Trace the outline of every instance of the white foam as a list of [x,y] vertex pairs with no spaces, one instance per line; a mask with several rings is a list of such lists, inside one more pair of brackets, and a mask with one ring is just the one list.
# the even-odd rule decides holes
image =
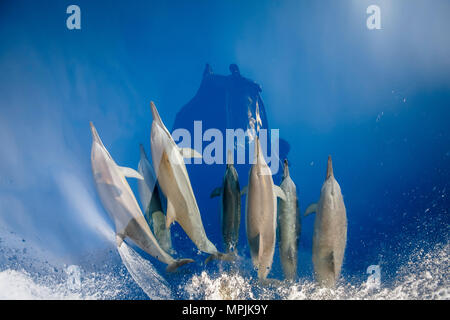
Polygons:
[[450,244],[436,246],[432,251],[425,253],[420,250],[412,255],[409,260],[397,273],[395,280],[390,283],[384,283],[382,278],[380,289],[374,289],[365,282],[356,285],[342,282],[334,289],[321,288],[313,281],[301,280],[293,284],[285,281],[277,287],[261,287],[257,285],[251,285],[254,279],[246,278],[237,273],[230,274],[224,273],[217,275],[209,275],[205,272],[192,276],[185,287],[188,299],[272,299],[301,300],[311,299],[315,300],[324,299],[386,299],[393,300],[416,299],[439,299],[450,300],[449,258]]
[[204,271],[200,275],[196,275],[192,277],[185,287],[186,292],[188,295],[189,299],[221,300],[253,299],[254,299],[251,286],[248,281],[249,280],[238,274],[230,274],[222,273],[219,277],[215,278],[210,276]]
[[118,298],[121,293],[124,284],[120,278],[116,278],[109,275],[92,273],[79,278],[79,286],[73,286],[73,280],[70,275],[65,279],[55,279],[54,277],[33,275],[25,271],[8,269],[0,272],[0,299],[25,300],[62,300],[66,299],[75,300],[84,299],[88,300],[93,299],[113,299]]

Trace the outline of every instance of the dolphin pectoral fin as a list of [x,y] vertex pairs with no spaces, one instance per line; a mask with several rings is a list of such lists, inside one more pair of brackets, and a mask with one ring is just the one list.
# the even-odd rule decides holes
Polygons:
[[166,272],[170,273],[175,271],[180,267],[186,264],[194,262],[194,260],[190,259],[177,259],[172,263],[167,266],[166,271]]
[[285,201],[287,200],[285,192],[278,186],[274,185],[273,187],[273,191],[275,196],[280,198]]
[[131,168],[125,167],[118,167],[120,171],[125,177],[132,178],[136,178],[141,180],[145,180],[144,179],[140,173],[139,173],[135,170]]
[[304,214],[304,216],[306,216],[312,213],[317,212],[317,203],[313,203],[309,205],[306,210]]
[[180,152],[183,158],[202,158],[202,155],[195,150],[196,149],[186,148],[180,148]]
[[173,205],[170,201],[171,200],[167,199],[167,203],[166,222],[166,229],[170,229],[170,225],[176,220],[176,216],[175,209]]
[[247,194],[248,190],[248,186],[246,186],[240,191],[240,195],[242,196],[246,194]]
[[223,187],[222,189],[222,187],[219,187],[215,188],[212,192],[210,196],[210,198],[216,197],[221,195]]

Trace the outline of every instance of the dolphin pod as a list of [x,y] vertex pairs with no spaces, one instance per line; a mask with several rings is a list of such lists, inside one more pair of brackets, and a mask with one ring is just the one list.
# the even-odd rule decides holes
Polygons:
[[314,227],[312,256],[315,275],[318,282],[322,285],[328,287],[334,287],[341,271],[346,244],[347,234],[347,222],[346,211],[340,187],[334,176],[331,155],[328,159],[327,173],[326,178],[321,190],[320,198],[318,202],[310,205],[305,212],[305,216],[313,212],[316,212]]
[[300,235],[301,229],[298,200],[296,187],[289,173],[288,161],[284,160],[284,168],[283,179],[280,187],[284,192],[286,196],[285,200],[281,199],[279,200],[278,213],[278,237],[281,263],[285,278],[291,280],[295,280],[297,273],[298,247],[298,242]]
[[[248,186],[240,190],[238,175],[229,152],[226,169],[221,186],[215,189],[210,197],[221,196],[221,223],[225,254],[218,251],[215,245],[208,239],[202,221],[201,215],[183,158],[202,157],[194,149],[178,147],[163,122],[154,103],[150,102],[153,120],[151,127],[151,155],[153,167],[150,163],[141,144],[138,171],[117,165],[103,144],[93,124],[90,123],[92,134],[91,164],[95,183],[101,202],[115,224],[116,242],[119,248],[125,238],[130,238],[143,250],[160,261],[168,265],[166,270],[170,272],[185,264],[193,262],[192,259],[174,259],[171,255],[173,251],[169,226],[176,221],[200,251],[210,254],[206,262],[212,259],[234,260],[238,241],[241,211],[241,203],[240,196],[246,194],[245,227],[252,262],[257,271],[257,276],[261,283],[277,283],[274,279],[267,278],[272,267],[276,241],[278,240],[280,259],[284,276],[287,280],[295,280],[297,276],[298,254],[298,245],[301,229],[297,191],[296,186],[290,176],[288,163],[285,159],[282,181],[280,187],[274,184],[271,171],[264,158],[258,134],[254,136],[255,158],[249,171]],[[345,251],[347,235],[347,222],[346,211],[340,187],[334,176],[331,156],[329,156],[326,179],[322,186],[319,201],[309,206],[303,216],[316,212],[313,238],[312,257],[315,277],[320,286],[333,288],[340,275]],[[139,196],[144,213],[143,214],[129,185],[126,178],[138,178]],[[167,199],[166,214],[164,212],[161,199],[162,194]]]
[[143,178],[140,174],[133,169],[125,167],[121,167],[117,165],[103,144],[94,126],[91,121],[90,125],[92,134],[91,165],[95,184],[101,201],[106,210],[109,214],[115,225],[117,246],[120,247],[124,239],[128,237],[132,240],[143,250],[160,261],[168,265],[166,270],[170,272],[174,271],[179,267],[187,263],[194,262],[190,259],[184,259],[176,260],[164,251],[157,242],[148,225],[129,185],[125,178],[136,178],[142,180]]
[[230,150],[228,153],[227,166],[224,176],[222,186],[215,189],[211,192],[211,197],[221,196],[221,220],[222,234],[225,247],[227,253],[236,249],[239,235],[239,231],[241,214],[241,201],[240,188],[237,171],[234,167],[232,154]]

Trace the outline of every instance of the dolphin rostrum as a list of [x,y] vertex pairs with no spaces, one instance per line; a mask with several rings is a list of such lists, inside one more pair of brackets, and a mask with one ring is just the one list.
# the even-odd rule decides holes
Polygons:
[[334,287],[337,279],[339,278],[342,266],[346,244],[347,232],[347,222],[346,211],[340,187],[334,176],[331,157],[329,155],[326,179],[322,187],[319,202],[316,204],[311,204],[305,212],[305,216],[315,211],[316,213],[314,228],[312,256],[315,274],[318,283],[326,287]]
[[167,199],[166,225],[167,229],[175,220],[179,223],[183,229],[199,250],[210,254],[215,257],[221,257],[226,255],[219,252],[211,241],[206,236],[198,206],[193,191],[183,158],[202,157],[197,151],[189,148],[179,148],[175,143],[171,135],[165,126],[161,119],[154,103],[151,101],[151,107],[153,119],[151,130],[151,149],[153,165],[156,172],[158,181],[162,191]]
[[235,250],[238,242],[240,222],[241,210],[240,187],[237,172],[233,164],[233,160],[231,151],[228,152],[227,166],[223,180],[222,186],[214,189],[210,197],[221,196],[221,218],[222,234],[225,248],[227,253]]
[[300,236],[301,228],[299,213],[299,208],[296,187],[289,174],[288,161],[284,160],[284,170],[283,179],[280,187],[284,192],[286,196],[286,200],[280,199],[278,206],[278,238],[281,262],[284,275],[286,279],[295,280],[297,273],[298,245],[298,240]]
[[143,178],[140,174],[133,169],[125,167],[121,167],[117,165],[103,144],[94,126],[91,121],[90,125],[93,138],[91,153],[91,163],[93,175],[97,190],[103,205],[113,221],[115,225],[117,246],[120,247],[124,239],[127,237],[134,241],[141,249],[169,266],[165,269],[169,272],[175,271],[179,267],[187,263],[194,262],[190,259],[184,259],[176,260],[164,251],[159,245],[151,231],[146,221],[130,187],[125,178],[130,177],[142,180]]
[[256,160],[252,165],[249,174],[249,185],[243,189],[242,193],[247,193],[246,202],[246,231],[253,264],[257,269],[259,281],[265,282],[272,265],[276,239],[277,209],[277,197],[287,200],[284,191],[273,183],[272,174],[262,154],[259,138],[255,136],[255,152]]
[[148,159],[142,144],[140,146],[140,160],[138,166],[138,172],[143,176],[144,180],[138,180],[138,189],[141,202],[144,211],[144,215],[150,226],[158,242],[162,249],[171,254],[175,253],[172,247],[172,243],[170,229],[167,229],[165,225],[165,217],[161,202],[159,186],[157,184],[155,173]]

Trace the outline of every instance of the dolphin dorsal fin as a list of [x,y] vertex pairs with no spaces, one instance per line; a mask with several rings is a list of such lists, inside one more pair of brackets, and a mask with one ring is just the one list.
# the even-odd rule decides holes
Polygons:
[[331,155],[329,155],[328,158],[327,170],[327,174],[326,178],[328,179],[329,177],[334,176],[333,172],[332,161]]
[[134,178],[142,180],[144,180],[143,176],[135,170],[131,168],[127,167],[122,167],[118,166],[119,169],[122,174],[126,177],[130,178]]

